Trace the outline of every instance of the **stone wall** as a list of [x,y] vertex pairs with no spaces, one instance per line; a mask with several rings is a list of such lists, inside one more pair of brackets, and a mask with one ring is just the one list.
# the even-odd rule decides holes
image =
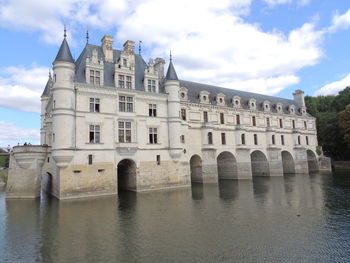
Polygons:
[[350,171],[350,161],[333,161],[332,164],[332,168],[336,171]]

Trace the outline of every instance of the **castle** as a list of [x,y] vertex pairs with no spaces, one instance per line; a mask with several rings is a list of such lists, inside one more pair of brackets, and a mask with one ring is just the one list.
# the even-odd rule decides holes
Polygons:
[[65,36],[53,64],[53,74],[49,78],[41,98],[41,144],[37,146],[18,146],[13,148],[10,160],[10,168],[7,189],[7,198],[38,198],[42,189],[60,199],[117,194],[119,190],[143,191],[147,190],[189,186],[191,182],[216,183],[220,179],[250,179],[254,176],[281,176],[287,173],[307,173],[329,168],[329,164],[323,165],[316,151],[317,143],[315,118],[309,115],[306,110],[303,91],[295,91],[293,100],[229,89],[178,79],[171,57],[166,73],[164,72],[165,60],[159,57],[146,63],[140,54],[134,54],[135,44],[129,40],[124,43],[123,50],[114,50],[112,36],[103,36],[101,46],[87,44],[76,61],[72,56]]

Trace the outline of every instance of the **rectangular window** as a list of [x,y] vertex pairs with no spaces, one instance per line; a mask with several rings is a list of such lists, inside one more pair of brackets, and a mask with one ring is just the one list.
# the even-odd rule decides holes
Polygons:
[[280,128],[283,128],[283,120],[281,119],[279,119]]
[[294,130],[295,128],[295,120],[292,120],[292,126]]
[[254,116],[252,116],[252,125],[255,126],[256,126],[256,117]]
[[125,76],[123,75],[118,75],[118,84],[119,88],[125,88]]
[[127,112],[133,112],[133,97],[127,97]]
[[181,143],[185,143],[185,136],[183,135],[181,135],[180,138]]
[[151,80],[149,79],[147,83],[148,92],[156,92],[156,82],[155,80]]
[[127,67],[127,59],[123,59],[123,67]]
[[284,139],[284,135],[281,135],[281,144],[284,145],[285,145]]
[[307,129],[307,123],[308,122],[304,121],[304,127],[306,131]]
[[239,125],[240,125],[240,115],[236,115],[236,124]]
[[309,141],[308,136],[304,137],[306,138],[306,144],[309,145]]
[[266,118],[266,123],[267,127],[270,127],[270,118]]
[[245,134],[241,134],[241,144],[244,145],[245,145]]
[[254,134],[254,144],[257,145],[258,145],[258,139],[257,134]]
[[275,135],[272,135],[272,144],[275,145]]
[[301,143],[301,139],[299,135],[298,137],[298,145],[302,144]]
[[118,126],[119,142],[122,143],[131,143],[131,122],[118,121]]
[[223,145],[226,145],[226,138],[225,133],[221,133],[221,140]]
[[181,119],[185,121],[186,121],[186,109],[181,109]]
[[122,112],[133,112],[133,97],[119,96],[119,111]]
[[157,115],[157,105],[155,104],[149,104],[149,116],[152,117],[156,117]]
[[126,88],[128,89],[132,89],[132,77],[130,76],[126,76]]
[[204,122],[208,122],[208,112],[204,111],[203,114],[203,116]]
[[90,125],[89,132],[89,142],[92,143],[100,143],[100,125]]
[[89,154],[91,155],[88,155],[88,164],[91,165],[92,165],[93,161],[93,155]]
[[100,85],[100,71],[94,70],[90,70],[90,84],[96,85]]
[[158,136],[157,132],[157,128],[149,128],[149,143],[152,144],[156,144],[158,143],[157,136],[158,138],[157,134]]
[[224,124],[225,123],[224,120],[224,113],[220,113],[220,124]]
[[100,99],[98,98],[90,98],[90,104],[89,108],[90,112],[100,112]]
[[156,157],[157,165],[160,165],[161,160],[160,155],[157,155]]

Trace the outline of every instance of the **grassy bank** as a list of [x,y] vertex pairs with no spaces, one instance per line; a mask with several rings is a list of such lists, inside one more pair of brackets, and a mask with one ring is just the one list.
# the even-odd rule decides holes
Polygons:
[[7,180],[8,172],[7,168],[6,170],[0,170],[0,184],[3,183],[5,183],[6,185]]

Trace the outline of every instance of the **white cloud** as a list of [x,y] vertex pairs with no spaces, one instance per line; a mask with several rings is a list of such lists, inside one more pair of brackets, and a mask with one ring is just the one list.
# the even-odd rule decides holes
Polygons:
[[3,106],[11,108],[25,111],[36,112],[40,112],[40,97],[42,93],[46,83],[48,79],[48,74],[49,68],[44,67],[40,67],[33,65],[31,68],[27,69],[23,67],[11,67],[5,68],[0,70],[0,72],[3,77],[0,77],[0,106]]
[[330,95],[338,95],[339,91],[343,90],[344,89],[348,86],[350,86],[350,74],[349,74],[342,79],[337,81],[335,81],[333,82],[323,86],[321,89],[317,90],[314,94],[314,96],[318,96],[323,95],[323,96]]
[[343,14],[340,15],[338,12],[333,16],[332,24],[329,28],[330,33],[331,32],[335,32],[342,29],[345,30],[349,28],[350,26],[350,8],[348,11]]
[[12,123],[8,123],[0,120],[0,147],[4,147],[10,144],[11,146],[16,145],[17,145],[17,142],[28,142],[37,143],[40,139],[40,131],[37,129],[30,129],[19,127]]
[[294,3],[294,2],[299,6],[303,6],[307,5],[312,1],[310,0],[263,0],[265,3],[271,7],[273,7],[277,5],[288,4]]

